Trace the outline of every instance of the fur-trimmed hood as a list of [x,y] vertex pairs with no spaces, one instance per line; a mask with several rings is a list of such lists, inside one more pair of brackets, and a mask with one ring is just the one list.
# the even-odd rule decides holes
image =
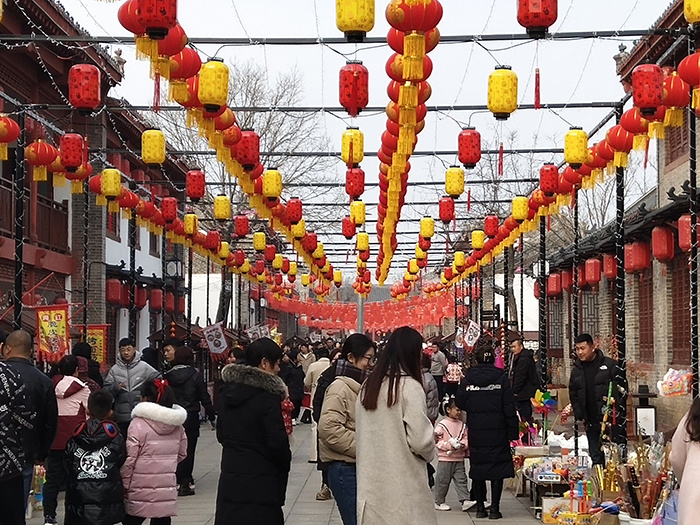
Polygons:
[[138,417],[144,419],[159,434],[170,434],[174,428],[182,425],[187,420],[187,413],[185,409],[178,405],[173,405],[171,409],[156,403],[143,401],[136,405],[132,412],[132,418]]
[[221,377],[224,382],[223,393],[225,400],[228,404],[235,405],[243,404],[251,398],[259,394],[261,390],[268,393],[278,396],[283,400],[287,397],[286,387],[282,379],[275,375],[270,375],[256,367],[246,365],[230,364],[222,368]]

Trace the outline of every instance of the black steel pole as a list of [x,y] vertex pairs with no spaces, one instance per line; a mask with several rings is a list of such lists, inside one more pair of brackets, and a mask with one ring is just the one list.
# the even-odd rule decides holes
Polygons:
[[84,208],[83,221],[83,251],[82,264],[83,286],[83,310],[82,314],[83,324],[83,332],[82,341],[87,341],[88,308],[88,304],[89,298],[88,294],[89,288],[88,269],[89,259],[88,255],[89,245],[89,209],[90,193],[88,187],[88,181],[83,181],[83,204]]
[[484,331],[483,322],[484,313],[483,302],[483,272],[481,266],[478,269],[478,275],[479,297],[479,319],[480,335],[483,335],[483,329]]
[[192,326],[192,293],[193,285],[192,287],[193,264],[193,250],[190,246],[188,253],[188,287],[187,310],[187,324],[186,339],[188,346],[191,342]]
[[[135,304],[136,270],[136,252],[137,236],[140,233],[136,223],[136,216],[134,212],[128,224],[129,246],[130,253],[129,290],[129,335],[138,344],[136,331],[137,321],[137,315],[138,311]],[[129,184],[129,188],[132,192],[136,190],[136,183],[132,180]],[[119,220],[117,216],[116,220]]]
[[524,277],[525,273],[524,268],[524,252],[523,239],[523,235],[521,232],[519,241],[520,259],[519,263],[520,265],[520,273],[521,277],[520,290],[520,323],[519,328],[520,334],[523,338],[524,336]]
[[505,325],[506,334],[509,329],[509,303],[510,285],[509,281],[510,261],[510,248],[506,247],[504,250],[503,264],[504,286],[504,304],[503,321]]
[[25,188],[25,178],[24,151],[26,138],[25,133],[25,117],[24,110],[20,109],[18,116],[18,123],[20,130],[20,135],[17,141],[14,179],[15,217],[15,274],[13,295],[14,317],[13,328],[19,331],[22,327],[22,313],[23,305],[22,301],[23,289],[24,265],[23,261],[24,245],[24,228],[25,212],[24,208]]
[[[211,257],[207,256],[206,261],[207,268],[206,269],[206,317],[205,324],[207,327],[210,323],[210,311],[209,313],[210,305],[210,258]],[[223,281],[222,284],[223,287]]]
[[574,226],[574,246],[572,276],[572,293],[571,297],[572,305],[572,328],[571,332],[572,338],[570,344],[571,354],[573,358],[575,348],[574,341],[579,334],[579,287],[578,283],[579,251],[580,234],[579,221],[578,187],[574,186],[572,197],[574,200],[573,221]]
[[539,287],[539,358],[541,366],[541,384],[544,389],[548,383],[547,370],[547,330],[546,307],[546,230],[546,216],[540,216],[539,232],[540,238],[539,263],[538,279]]
[[498,327],[500,320],[496,320],[496,265],[495,260],[492,255],[491,267],[492,265],[492,285],[491,289],[492,301],[492,331],[494,334]]
[[[694,109],[687,108],[689,131],[689,190],[691,225],[690,285],[691,315],[691,357],[693,380],[692,390],[693,398],[697,398],[699,394],[699,343],[698,306],[698,255],[697,232],[698,227],[697,220],[698,209],[697,194],[697,150],[696,146],[697,134],[697,123]],[[694,26],[691,26],[691,36],[689,40],[689,53],[694,53],[696,49]]]
[[242,312],[241,313],[242,299],[242,278],[240,272],[237,277],[237,320],[236,324],[239,334],[239,338],[242,330],[241,316]]

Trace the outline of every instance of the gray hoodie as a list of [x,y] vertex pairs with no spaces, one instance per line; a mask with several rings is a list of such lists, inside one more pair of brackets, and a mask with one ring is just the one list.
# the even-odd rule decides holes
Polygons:
[[[132,362],[125,364],[119,352],[117,352],[116,361],[109,371],[105,379],[104,386],[114,397],[114,422],[123,423],[130,421],[132,411],[140,401],[140,389],[147,380],[159,377],[160,373],[141,359],[141,352],[137,351]],[[124,383],[124,388],[119,389],[119,383]]]

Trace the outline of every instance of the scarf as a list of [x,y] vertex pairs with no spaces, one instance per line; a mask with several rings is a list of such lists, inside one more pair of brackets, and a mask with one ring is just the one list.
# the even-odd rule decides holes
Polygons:
[[347,376],[356,381],[360,384],[362,384],[368,375],[368,371],[361,370],[347,360],[342,358],[336,362],[335,376]]

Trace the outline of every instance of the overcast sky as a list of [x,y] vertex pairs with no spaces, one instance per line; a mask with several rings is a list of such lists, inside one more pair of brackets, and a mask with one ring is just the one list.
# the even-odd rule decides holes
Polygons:
[[[485,104],[488,75],[497,63],[512,65],[520,80],[519,99],[525,103],[533,103],[535,66],[541,69],[542,103],[617,101],[624,95],[612,59],[622,41],[632,46],[631,40],[616,38],[567,41],[504,41],[483,43],[490,52],[475,44],[441,44],[430,54],[435,69],[429,80],[433,94],[427,105]],[[341,37],[335,25],[335,4],[330,0],[180,0],[178,19],[190,37],[214,36],[255,38],[272,37]],[[270,79],[296,66],[303,74],[305,103],[310,106],[338,106],[337,77],[345,59],[340,53],[363,60],[370,71],[370,106],[384,106],[388,101],[386,87],[389,81],[383,67],[392,52],[388,46],[358,46],[355,56],[355,46],[299,46],[289,47],[252,45],[222,48],[217,55],[231,61],[254,60],[264,65]],[[609,110],[604,109],[564,110],[556,114],[544,110],[517,112],[500,128],[489,113],[448,112],[428,115],[426,128],[419,137],[418,150],[456,149],[456,139],[462,125],[469,122],[480,130],[485,141],[493,144],[501,136],[518,135],[513,147],[562,147],[563,137],[570,123],[590,130]],[[559,18],[552,31],[587,31],[649,28],[670,4],[665,0],[561,0],[559,4]],[[524,33],[516,22],[516,0],[442,0],[445,15],[438,27],[443,35]],[[94,0],[60,0],[80,25],[94,35],[125,36],[126,32],[117,21],[118,3],[107,3]],[[132,104],[150,104],[151,84],[148,74],[148,64],[134,59],[133,45],[120,45],[127,60],[125,81],[110,94],[128,99]],[[455,158],[437,158],[412,159],[411,180],[443,180],[445,166],[455,162]],[[365,150],[377,151],[386,118],[383,114],[363,115],[354,122],[365,132]],[[351,121],[343,114],[341,119],[328,115],[323,117],[322,124],[335,149],[339,150],[341,132]],[[406,201],[437,201],[443,188],[410,188]],[[376,26],[369,36],[385,36],[389,27],[384,17],[385,1],[378,1]],[[377,159],[368,157],[363,163],[368,182],[377,180]],[[408,207],[403,216],[437,215],[437,208]],[[339,161],[336,170],[328,179],[343,180],[344,168]],[[377,189],[366,191],[365,202],[377,202]],[[213,55],[219,46],[197,46],[204,54]],[[399,224],[399,231],[416,232],[416,224]],[[560,160],[559,156],[544,155],[541,161]],[[406,234],[400,239],[415,242],[415,234]],[[376,217],[376,209],[368,206],[368,218]],[[376,240],[373,223],[367,227],[372,239]],[[645,173],[645,185],[656,175]],[[458,209],[464,211],[464,196]]]

